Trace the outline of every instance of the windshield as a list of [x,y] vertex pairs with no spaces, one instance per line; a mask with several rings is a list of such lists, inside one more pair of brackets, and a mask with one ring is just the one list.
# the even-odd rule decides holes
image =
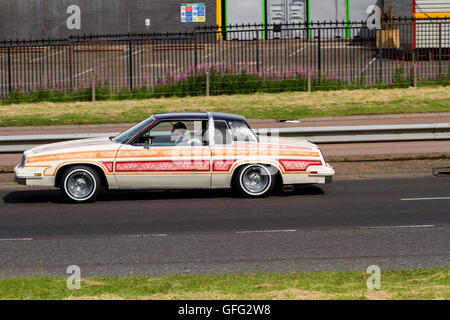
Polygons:
[[135,136],[156,119],[153,116],[149,118],[134,126],[112,139],[114,142],[118,142],[119,143],[124,144],[128,143],[130,139],[131,139]]

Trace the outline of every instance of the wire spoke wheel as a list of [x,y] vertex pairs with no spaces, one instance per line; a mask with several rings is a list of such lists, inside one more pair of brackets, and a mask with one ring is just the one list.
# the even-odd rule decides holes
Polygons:
[[97,173],[92,169],[88,167],[84,166],[77,166],[79,167],[74,167],[67,170],[63,177],[62,190],[63,192],[68,198],[77,202],[88,202],[94,199],[97,195],[99,191],[101,184]]
[[69,192],[73,197],[82,199],[86,197],[92,193],[94,189],[94,184],[95,184],[93,179],[90,175],[85,172],[75,172],[70,175],[67,181],[67,188]]
[[244,167],[240,169],[237,182],[237,186],[244,195],[255,197],[266,196],[272,191],[275,182],[273,177],[266,166],[258,164],[252,164]]
[[270,181],[270,177],[267,173],[263,172],[260,167],[251,167],[245,171],[242,178],[242,182],[245,189],[252,193],[259,193],[263,191],[268,186]]

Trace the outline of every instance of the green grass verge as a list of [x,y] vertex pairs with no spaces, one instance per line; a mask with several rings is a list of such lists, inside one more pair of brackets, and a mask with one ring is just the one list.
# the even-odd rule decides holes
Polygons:
[[250,95],[236,95],[204,97],[164,98],[158,99],[113,101],[56,103],[47,102],[31,104],[0,106],[0,126],[30,126],[53,125],[90,124],[125,123],[138,122],[155,113],[179,111],[206,111],[225,112],[241,114],[250,119],[300,118],[330,116],[424,113],[437,112],[450,112],[450,87],[435,87],[437,88],[400,89],[346,90],[338,91],[306,93],[302,92],[293,92],[273,94],[262,93]]
[[381,290],[368,290],[366,284],[369,274],[362,272],[323,272],[288,274],[229,275],[175,276],[152,277],[96,278],[82,279],[80,290],[69,290],[66,286],[66,280],[62,278],[43,277],[37,278],[19,278],[0,280],[0,299],[160,299],[253,299],[257,300],[274,299],[450,299],[450,269],[425,269],[421,270],[395,271],[381,271]]

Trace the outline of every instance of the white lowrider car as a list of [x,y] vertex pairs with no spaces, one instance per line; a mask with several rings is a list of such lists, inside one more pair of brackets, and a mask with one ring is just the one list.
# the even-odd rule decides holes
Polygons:
[[24,152],[22,162],[15,169],[15,182],[30,186],[47,186],[58,187],[70,199],[77,202],[86,202],[93,201],[101,189],[169,189],[234,188],[242,194],[251,197],[261,197],[269,195],[276,185],[287,189],[299,184],[319,184],[331,182],[334,171],[326,162],[319,148],[306,140],[292,139],[265,138],[256,136],[247,123],[244,117],[230,114],[210,113],[184,113],[156,114],[119,135],[114,137],[79,140],[44,145]]

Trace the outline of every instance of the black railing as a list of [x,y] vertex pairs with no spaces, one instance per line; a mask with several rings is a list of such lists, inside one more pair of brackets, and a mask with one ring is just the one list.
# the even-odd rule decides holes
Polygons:
[[[37,93],[33,99],[39,99],[39,94],[52,91],[57,95],[70,93],[74,96],[88,96],[86,89],[91,89],[99,99],[115,93],[141,91],[192,95],[204,93],[202,80],[212,81],[207,86],[211,94],[242,92],[270,91],[271,84],[277,90],[309,90],[359,86],[415,85],[423,81],[448,81],[450,66],[450,19],[420,19],[403,18],[382,22],[382,30],[369,29],[365,22],[330,22],[303,24],[271,25],[247,25],[199,28],[192,32],[154,34],[98,35],[78,36],[65,39],[21,40],[0,42],[0,94],[6,100],[11,94],[22,95]],[[230,81],[237,81],[238,87],[230,85]],[[170,91],[169,86],[179,88]]]

